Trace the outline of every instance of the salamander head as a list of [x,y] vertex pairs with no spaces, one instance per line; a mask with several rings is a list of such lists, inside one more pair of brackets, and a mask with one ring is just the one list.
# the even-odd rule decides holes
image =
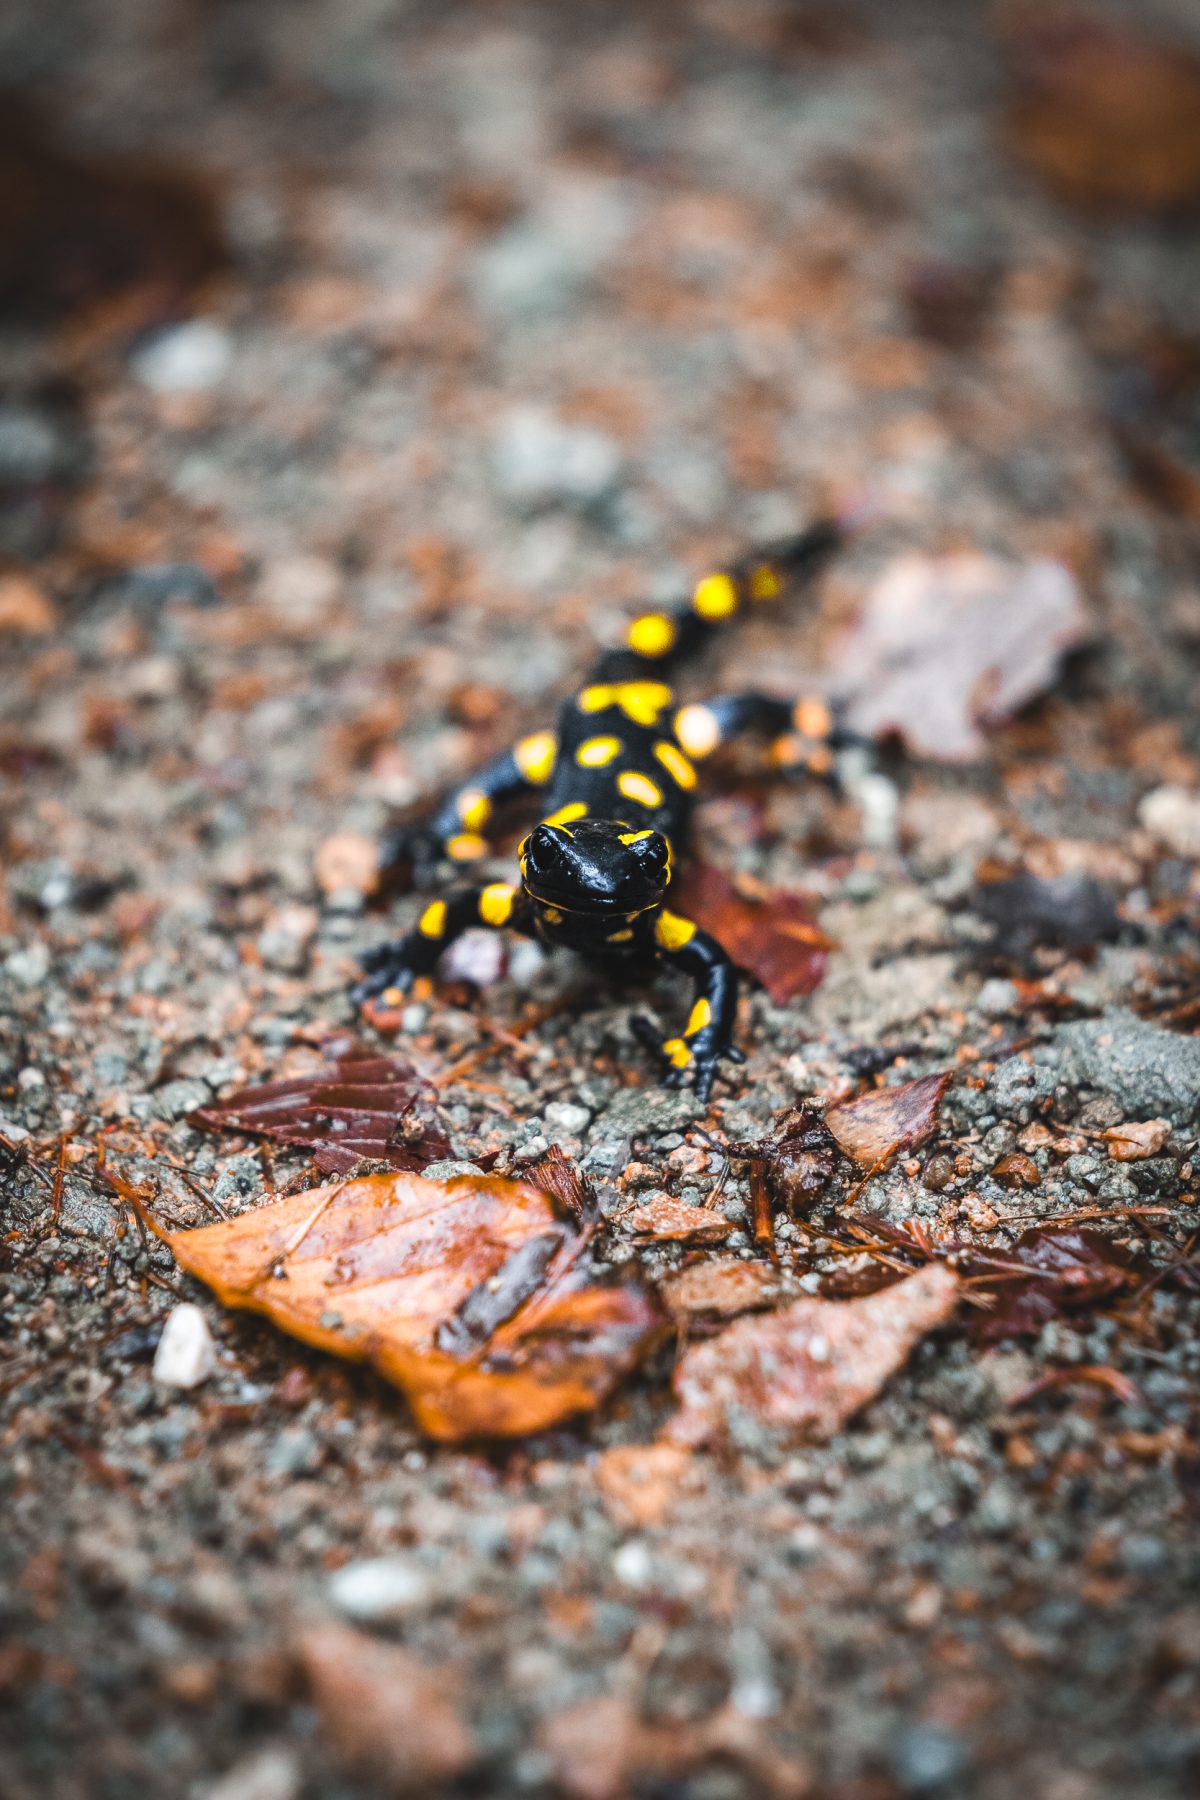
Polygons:
[[616,915],[633,916],[660,903],[670,879],[670,845],[661,833],[616,820],[581,820],[570,825],[540,824],[527,837],[519,850],[524,890],[536,906],[606,918]]

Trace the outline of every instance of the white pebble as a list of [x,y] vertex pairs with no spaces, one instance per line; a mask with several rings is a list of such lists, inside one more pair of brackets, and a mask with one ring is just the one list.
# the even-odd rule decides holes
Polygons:
[[1165,784],[1148,793],[1139,804],[1138,813],[1140,823],[1170,850],[1182,857],[1200,857],[1200,794],[1177,784]]
[[579,1104],[567,1102],[553,1102],[544,1107],[545,1124],[557,1135],[578,1138],[587,1127],[591,1116],[589,1109]]
[[232,347],[227,333],[212,321],[196,319],[169,328],[157,334],[132,357],[132,367],[139,380],[152,391],[160,394],[203,391],[214,388],[227,371],[232,359]]
[[329,1583],[329,1596],[335,1607],[346,1617],[364,1623],[396,1619],[427,1604],[430,1591],[428,1578],[418,1566],[401,1557],[386,1556],[351,1562],[335,1573]]
[[298,1760],[292,1750],[283,1746],[273,1746],[252,1754],[240,1761],[213,1786],[206,1790],[206,1800],[296,1800],[302,1786],[302,1772]]
[[152,1373],[157,1381],[167,1386],[189,1389],[206,1380],[216,1370],[216,1350],[204,1312],[196,1305],[185,1303],[176,1307],[169,1316],[156,1350]]

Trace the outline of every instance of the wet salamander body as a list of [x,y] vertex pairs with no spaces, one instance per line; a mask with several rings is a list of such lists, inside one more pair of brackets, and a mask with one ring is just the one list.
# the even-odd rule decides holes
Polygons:
[[828,704],[818,697],[783,699],[751,690],[696,704],[678,705],[669,677],[681,660],[701,648],[720,625],[818,570],[839,542],[838,526],[824,522],[702,577],[688,602],[674,609],[646,612],[631,622],[624,646],[605,655],[588,684],[563,705],[555,728],[528,735],[449,797],[426,829],[400,833],[384,851],[387,862],[411,861],[418,881],[428,881],[442,858],[461,867],[489,854],[486,830],[498,807],[521,798],[537,801],[542,818],[520,846],[521,881],[455,885],[427,905],[413,931],[368,953],[352,997],[359,1002],[390,989],[405,991],[417,975],[430,973],[451,941],[472,926],[510,929],[574,951],[603,966],[637,969],[664,963],[691,978],[695,996],[684,1027],[661,1043],[646,1020],[634,1019],[640,1038],[651,1037],[669,1086],[691,1082],[702,1099],[708,1096],[721,1059],[743,1060],[731,1041],[737,994],[737,972],[717,940],[668,905],[673,866],[685,848],[699,763],[740,732],[763,734],[777,768],[829,774],[839,734]]

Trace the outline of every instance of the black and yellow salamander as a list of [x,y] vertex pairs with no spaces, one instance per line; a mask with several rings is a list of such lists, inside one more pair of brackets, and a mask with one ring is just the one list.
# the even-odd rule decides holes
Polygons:
[[674,866],[685,846],[699,763],[740,732],[763,734],[776,768],[829,775],[841,734],[829,705],[819,697],[784,699],[753,691],[680,706],[668,678],[682,659],[702,648],[720,625],[818,571],[842,539],[838,524],[826,520],[702,576],[686,604],[646,612],[630,623],[624,646],[606,654],[587,684],[562,707],[555,727],[528,735],[449,797],[426,828],[398,833],[384,849],[385,866],[410,862],[417,885],[426,885],[442,859],[464,866],[490,853],[485,834],[498,808],[518,799],[537,799],[542,817],[520,846],[520,885],[501,881],[454,886],[426,906],[414,930],[369,952],[351,998],[358,1004],[391,988],[404,992],[418,975],[431,973],[448,944],[472,926],[508,929],[574,950],[599,965],[634,973],[662,963],[691,978],[695,996],[683,1031],[661,1043],[646,1019],[632,1021],[640,1039],[653,1042],[667,1085],[693,1084],[701,1100],[707,1100],[721,1059],[745,1060],[731,1042],[737,995],[737,971],[717,940],[667,905]]

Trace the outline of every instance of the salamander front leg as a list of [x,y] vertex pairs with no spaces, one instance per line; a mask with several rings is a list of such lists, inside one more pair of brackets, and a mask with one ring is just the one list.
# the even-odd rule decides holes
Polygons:
[[479,926],[527,931],[529,927],[526,905],[518,889],[508,883],[499,882],[457,890],[445,898],[432,901],[424,910],[415,929],[366,953],[360,961],[365,975],[350,990],[351,1003],[358,1006],[391,987],[405,993],[418,975],[432,974],[443,952],[468,929]]
[[693,1086],[700,1101],[707,1102],[722,1059],[743,1064],[745,1056],[732,1042],[738,987],[736,969],[718,941],[689,920],[663,909],[656,922],[655,941],[664,962],[692,978],[696,995],[683,1034],[661,1041],[650,1021],[636,1016],[630,1023],[639,1039],[659,1055],[665,1085],[672,1087]]

